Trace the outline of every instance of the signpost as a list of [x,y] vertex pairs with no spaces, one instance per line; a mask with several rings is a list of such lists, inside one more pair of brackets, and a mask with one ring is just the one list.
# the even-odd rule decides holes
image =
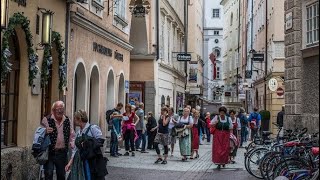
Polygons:
[[260,61],[258,62],[264,61],[264,53],[254,53],[253,56],[252,60],[255,61]]
[[191,54],[187,54],[181,53],[179,54],[177,54],[177,61],[191,61],[192,57]]
[[271,92],[272,90],[272,92],[276,91],[278,87],[278,83],[276,79],[275,78],[271,78],[268,83],[268,85]]

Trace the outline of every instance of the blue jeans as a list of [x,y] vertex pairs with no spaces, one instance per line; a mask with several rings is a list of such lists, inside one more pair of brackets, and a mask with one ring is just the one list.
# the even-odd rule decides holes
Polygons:
[[146,145],[146,134],[141,132],[143,131],[141,130],[137,130],[138,139],[135,141],[135,147],[137,150],[140,146],[141,142],[142,139],[142,146],[141,151],[145,151]]
[[210,142],[211,137],[210,130],[209,128],[205,128],[207,137],[207,142]]
[[244,145],[243,144],[244,141],[245,143],[247,139],[246,135],[247,137],[246,127],[241,127],[241,139],[240,146]]
[[113,155],[117,155],[118,153],[118,137],[117,137],[115,132],[111,132],[111,136],[110,147],[110,153],[113,157]]

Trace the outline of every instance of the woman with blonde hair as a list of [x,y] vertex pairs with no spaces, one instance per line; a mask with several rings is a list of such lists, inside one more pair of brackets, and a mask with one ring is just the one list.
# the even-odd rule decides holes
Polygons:
[[178,125],[182,124],[184,129],[181,133],[178,133],[179,143],[181,156],[183,157],[182,160],[182,161],[186,161],[187,160],[187,156],[191,156],[191,135],[190,131],[193,126],[193,119],[191,115],[190,117],[190,109],[188,108],[184,108],[183,112],[183,116],[180,117],[177,123]]

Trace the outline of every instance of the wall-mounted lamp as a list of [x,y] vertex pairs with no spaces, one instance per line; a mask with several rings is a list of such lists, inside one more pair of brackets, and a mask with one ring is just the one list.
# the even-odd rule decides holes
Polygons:
[[55,13],[51,12],[53,11],[47,10],[43,12],[42,13],[42,33],[41,44],[44,45],[49,45],[51,44],[52,32],[53,15]]
[[8,0],[1,0],[1,29],[5,29],[7,28],[8,20]]

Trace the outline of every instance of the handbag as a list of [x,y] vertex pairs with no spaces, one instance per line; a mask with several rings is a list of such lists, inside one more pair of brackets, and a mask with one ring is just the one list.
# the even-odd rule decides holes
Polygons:
[[36,158],[37,163],[41,165],[43,165],[48,161],[49,157],[47,156],[49,156],[49,152],[48,148],[44,151],[43,151],[40,153],[39,154]]
[[210,127],[210,134],[213,134],[214,135],[216,128],[214,127]]
[[189,133],[189,129],[187,128],[180,128],[177,130],[178,136],[179,138],[183,137],[182,138],[187,136],[191,133]]

